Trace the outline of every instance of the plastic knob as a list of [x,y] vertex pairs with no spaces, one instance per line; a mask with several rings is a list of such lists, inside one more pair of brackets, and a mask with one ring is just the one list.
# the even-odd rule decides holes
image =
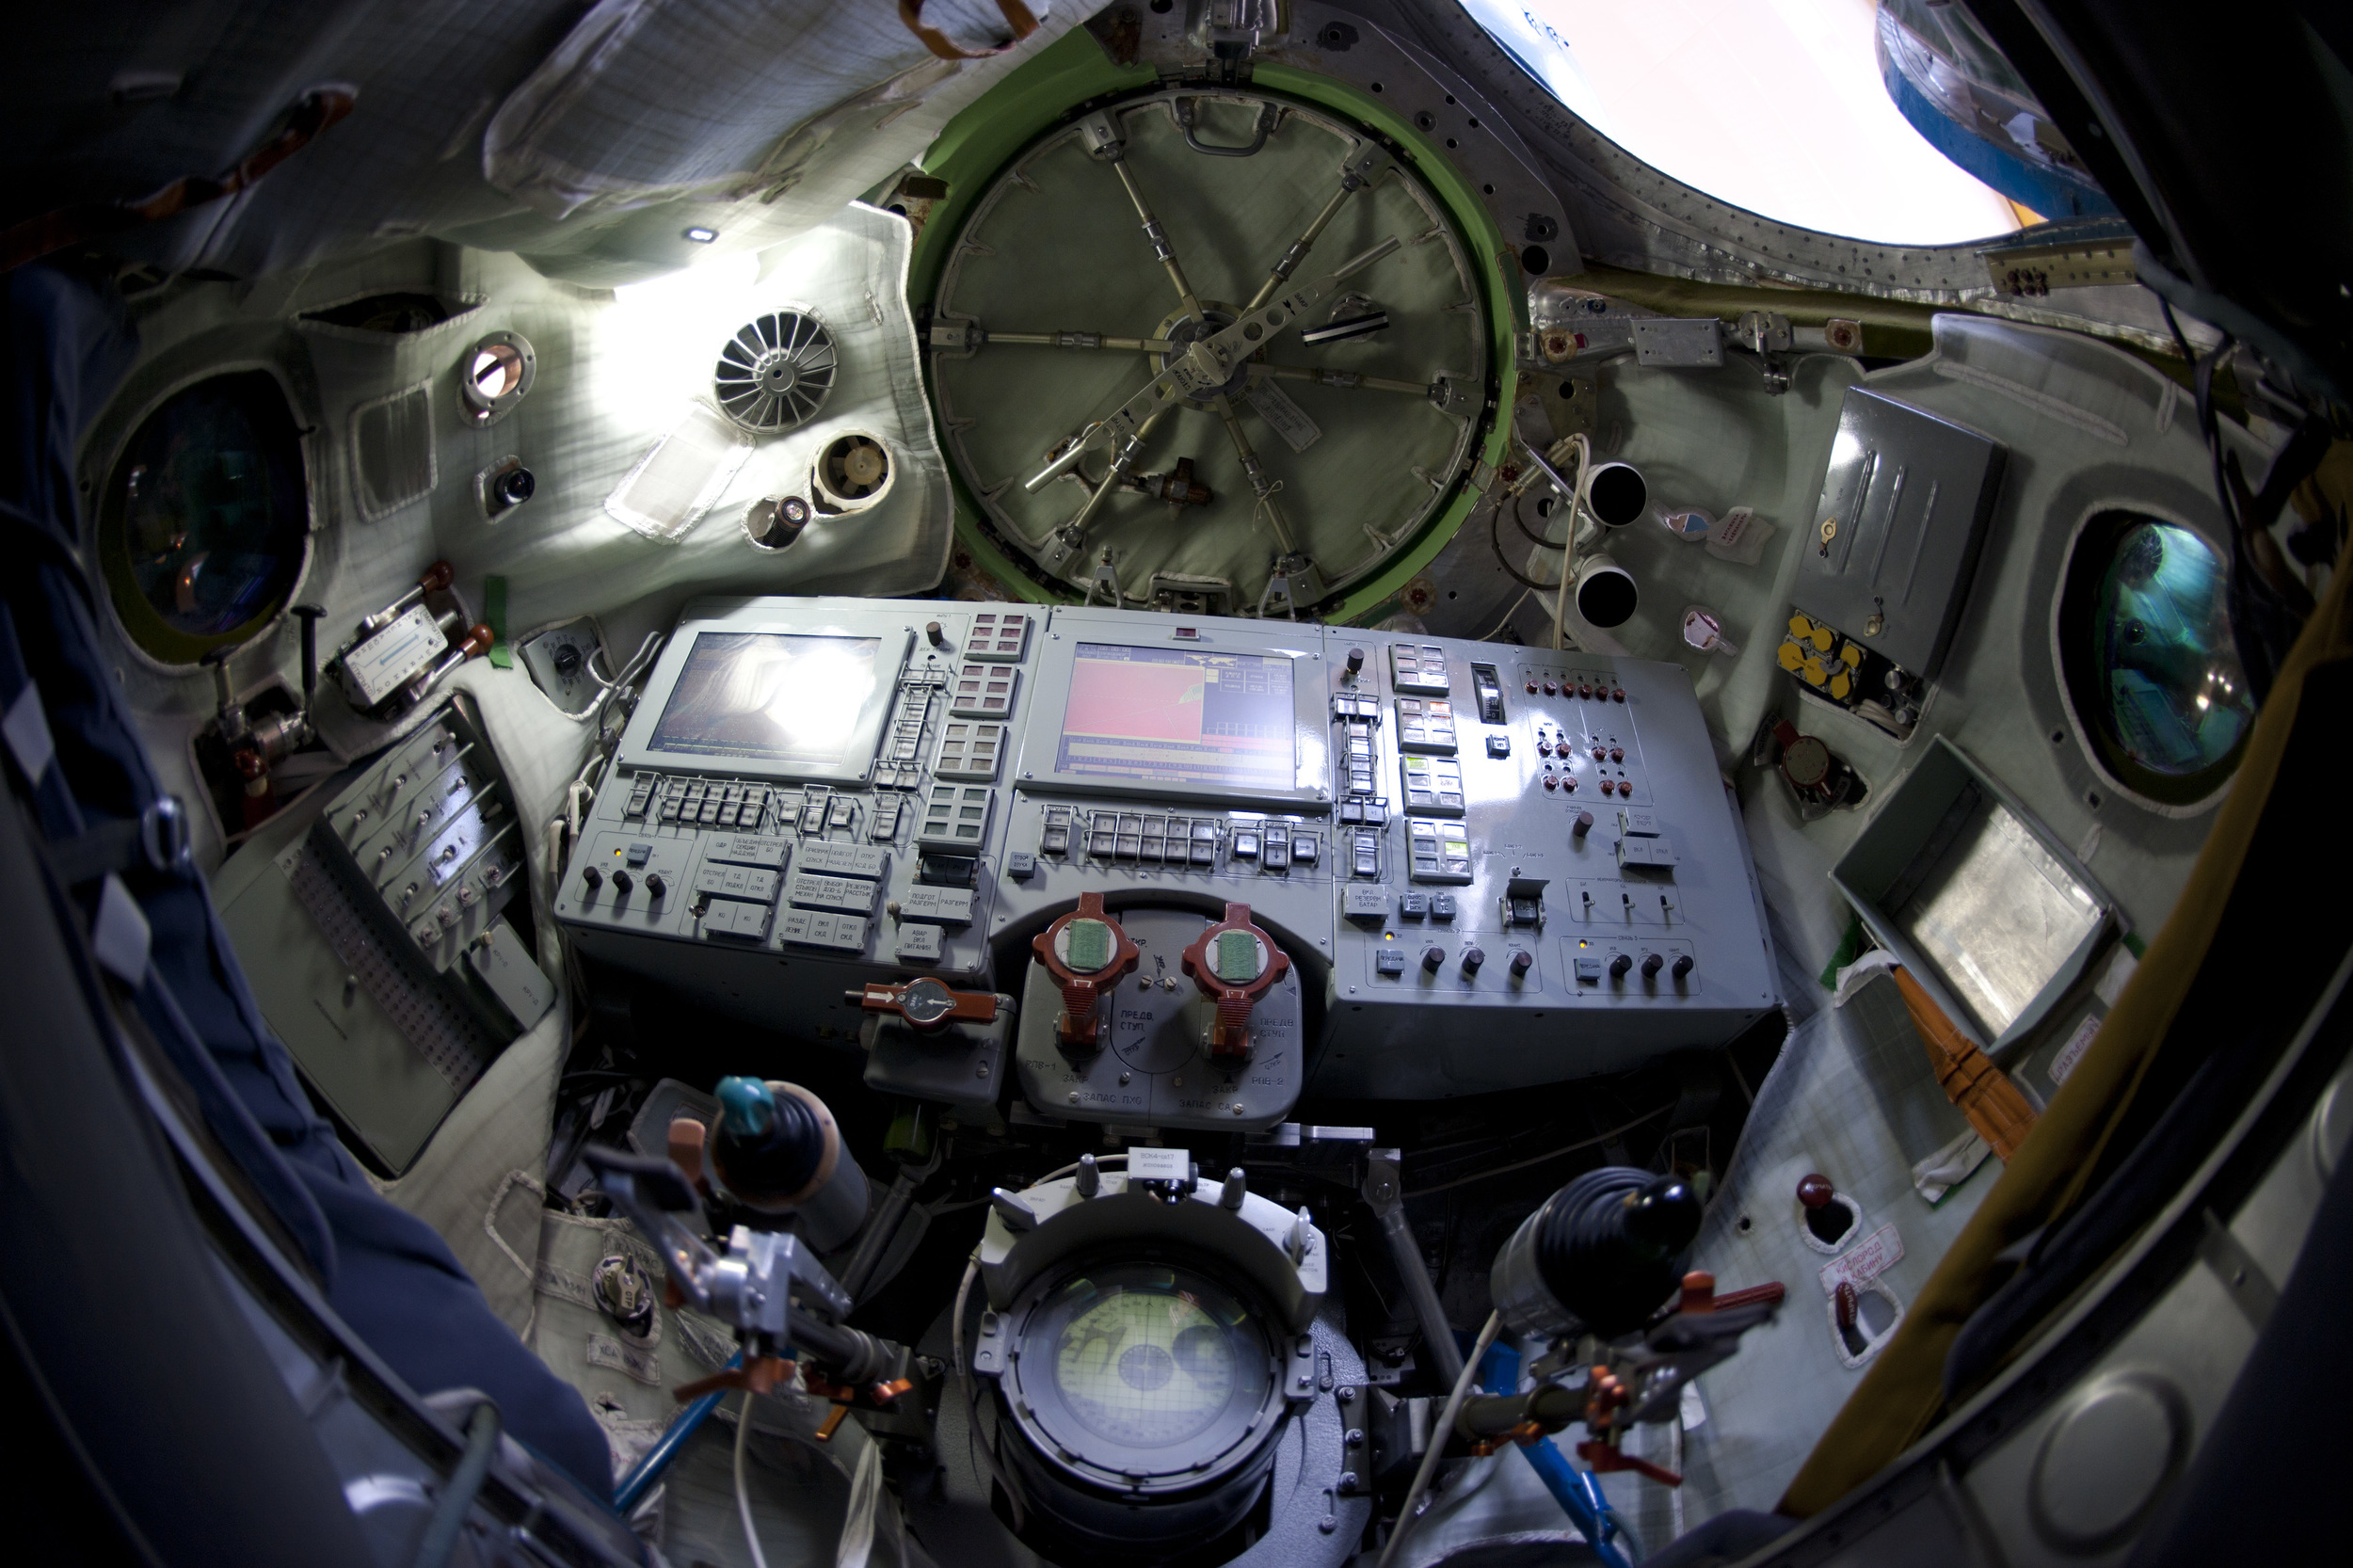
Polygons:
[[1366,659],[1365,650],[1360,647],[1352,647],[1346,651],[1346,667],[1349,674],[1355,675],[1362,670]]
[[645,878],[645,886],[651,899],[658,900],[664,897],[666,891],[666,881],[659,872],[648,872]]
[[1613,762],[1623,762],[1625,754],[1622,747],[1612,746],[1609,750],[1609,760]]
[[1801,1178],[1796,1189],[1797,1199],[1807,1209],[1818,1209],[1830,1203],[1834,1194],[1834,1187],[1828,1177],[1817,1173],[1811,1173]]
[[1646,979],[1655,979],[1664,967],[1664,961],[1661,955],[1652,952],[1644,956],[1641,965],[1641,972]]
[[1441,948],[1434,945],[1426,949],[1422,955],[1422,965],[1425,969],[1433,973],[1443,967],[1446,957],[1446,952]]
[[1686,953],[1677,956],[1671,968],[1672,976],[1678,981],[1685,979],[1694,967],[1694,960],[1690,954]]
[[943,626],[940,622],[934,620],[926,623],[924,631],[927,641],[933,648],[943,648],[947,646]]
[[1510,960],[1510,971],[1514,978],[1524,977],[1532,968],[1532,955],[1525,951],[1513,951]]
[[1475,974],[1484,963],[1485,956],[1481,949],[1474,945],[1465,949],[1462,954],[1460,962],[1463,972],[1466,974]]
[[1573,821],[1572,827],[1573,836],[1580,840],[1586,838],[1594,824],[1593,814],[1589,810],[1580,810]]
[[1549,792],[1557,792],[1559,788],[1559,781],[1558,776],[1549,773],[1543,775],[1543,787]]
[[613,884],[617,891],[626,893],[633,887],[633,880],[627,870],[616,870],[613,874]]
[[1525,688],[1528,694],[1532,695],[1536,694],[1539,689],[1537,682],[1533,680],[1529,680],[1525,683]]
[[604,880],[600,869],[592,865],[586,868],[583,874],[583,880],[586,887],[592,891],[600,888]]
[[1620,953],[1613,957],[1609,967],[1609,972],[1613,979],[1624,979],[1633,967],[1633,961],[1629,955]]

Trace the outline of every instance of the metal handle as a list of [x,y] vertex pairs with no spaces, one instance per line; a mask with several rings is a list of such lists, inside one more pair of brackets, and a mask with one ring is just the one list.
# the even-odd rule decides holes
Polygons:
[[1250,157],[1263,149],[1279,118],[1279,109],[1273,104],[1263,104],[1257,120],[1253,140],[1243,145],[1225,145],[1207,143],[1199,139],[1194,128],[1194,99],[1176,99],[1175,103],[1175,111],[1187,146],[1194,152],[1207,155],[1224,157]]

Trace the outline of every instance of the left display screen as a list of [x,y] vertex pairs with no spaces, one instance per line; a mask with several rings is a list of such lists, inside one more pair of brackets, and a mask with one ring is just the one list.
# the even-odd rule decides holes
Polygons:
[[879,669],[881,638],[761,632],[703,632],[697,635],[648,743],[651,751],[674,756],[727,759],[834,770],[873,753],[881,712],[872,699],[885,673]]

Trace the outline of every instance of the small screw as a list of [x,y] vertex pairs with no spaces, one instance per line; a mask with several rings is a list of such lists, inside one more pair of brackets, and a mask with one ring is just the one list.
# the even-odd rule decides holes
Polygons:
[[1067,1095],[1068,1103],[1075,1105],[1079,1103],[1080,1097],[1078,1091],[1074,1090]]
[[990,1076],[990,1067],[985,1062],[976,1065],[976,1076],[984,1079]]

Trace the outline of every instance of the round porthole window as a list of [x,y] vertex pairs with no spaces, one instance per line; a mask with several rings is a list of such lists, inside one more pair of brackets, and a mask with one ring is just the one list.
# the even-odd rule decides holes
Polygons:
[[213,377],[181,391],[146,416],[118,460],[102,502],[97,549],[110,598],[126,632],[142,650],[168,664],[192,664],[216,646],[244,641],[283,607],[301,570],[310,517],[299,434],[278,382],[266,372],[249,371]]
[[2058,611],[2058,645],[2070,702],[2096,760],[2114,783],[2161,807],[2189,806],[2205,800],[2226,780],[2243,753],[2256,707],[2236,654],[2227,606],[2228,562],[2220,552],[2194,530],[2136,512],[2115,509],[2093,516],[2080,533],[2070,558]]
[[529,392],[536,377],[536,352],[526,339],[512,331],[498,331],[486,335],[465,352],[460,367],[460,394],[467,418],[477,426],[488,426],[504,418]]

